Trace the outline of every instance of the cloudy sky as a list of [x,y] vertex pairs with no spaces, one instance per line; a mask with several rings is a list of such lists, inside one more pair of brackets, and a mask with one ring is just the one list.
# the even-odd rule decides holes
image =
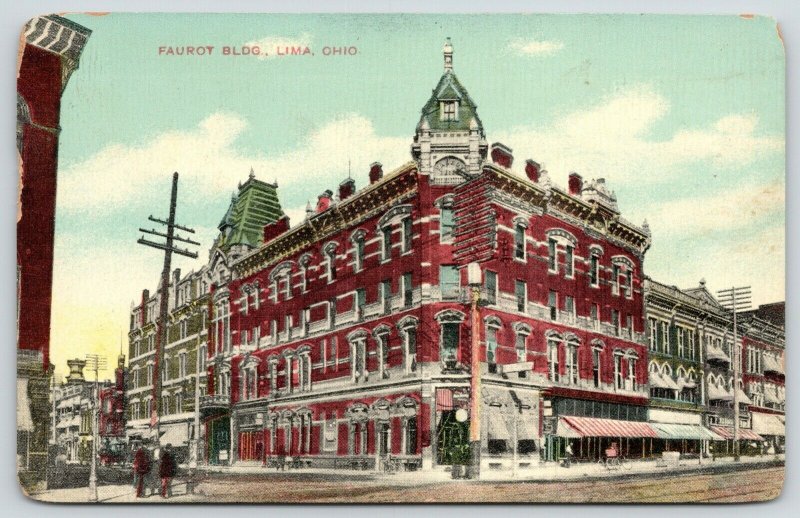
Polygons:
[[[518,165],[533,157],[563,186],[571,170],[590,178],[604,177],[616,192],[623,216],[636,223],[649,220],[654,241],[645,261],[646,274],[669,284],[692,288],[704,277],[712,290],[752,284],[755,304],[784,300],[784,54],[774,22],[767,18],[643,16],[465,16],[143,15],[115,14],[106,16],[68,15],[94,32],[62,99],[51,356],[62,374],[66,359],[96,351],[114,359],[127,329],[129,309],[145,287],[154,290],[162,266],[159,252],[135,244],[148,215],[166,216],[171,172],[180,172],[178,221],[197,228],[202,247],[199,261],[175,260],[185,272],[202,264],[233,191],[253,167],[257,178],[278,182],[281,202],[295,224],[302,216],[306,202],[347,176],[349,163],[358,187],[365,185],[369,163],[378,160],[388,171],[410,159],[409,148],[420,110],[442,73],[441,47],[445,37],[453,37],[455,71],[476,102],[490,142],[502,141],[513,149]],[[211,56],[159,55],[159,47],[214,46]],[[313,56],[276,56],[274,49],[289,45],[310,46]],[[260,46],[259,57],[222,55],[223,47]],[[324,56],[325,47],[357,47],[355,56]]]

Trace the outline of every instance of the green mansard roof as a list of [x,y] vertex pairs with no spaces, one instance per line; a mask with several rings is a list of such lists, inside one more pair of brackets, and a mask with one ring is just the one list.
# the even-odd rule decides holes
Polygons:
[[[447,69],[441,78],[429,99],[422,109],[421,126],[423,121],[427,121],[428,127],[433,131],[469,131],[471,122],[474,119],[479,131],[483,136],[483,127],[477,112],[477,106],[451,69]],[[443,120],[441,112],[443,101],[458,101],[458,120]]]
[[276,221],[284,215],[277,194],[277,184],[270,184],[256,179],[252,170],[247,182],[239,186],[238,194],[232,197],[228,210],[219,225],[220,234],[217,245],[221,249],[226,250],[235,245],[244,245],[255,248],[261,245],[263,241],[264,226]]

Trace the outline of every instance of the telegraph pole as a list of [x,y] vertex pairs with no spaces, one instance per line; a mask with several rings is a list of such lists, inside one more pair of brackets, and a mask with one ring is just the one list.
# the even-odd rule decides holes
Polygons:
[[172,253],[192,258],[197,258],[198,254],[186,248],[179,248],[174,245],[176,241],[200,246],[199,242],[174,234],[177,229],[193,234],[195,230],[175,223],[175,217],[177,198],[178,172],[173,173],[168,220],[164,220],[149,216],[150,221],[166,226],[166,233],[159,232],[154,229],[138,228],[141,232],[166,239],[164,243],[147,240],[142,236],[137,243],[164,251],[164,258],[160,290],[160,309],[157,323],[156,346],[153,381],[153,402],[150,419],[150,424],[156,433],[154,439],[156,448],[159,448],[160,436],[160,426],[159,411],[161,396],[163,358],[165,346],[168,339],[169,281],[171,269]]
[[740,461],[739,436],[739,399],[740,365],[741,351],[738,343],[737,312],[749,309],[751,305],[751,286],[744,287],[734,287],[727,289],[718,291],[718,299],[721,305],[726,309],[732,312],[733,318],[733,348],[732,355],[734,382],[733,398],[734,416],[733,436],[734,456],[735,461]]
[[106,359],[96,354],[86,354],[86,359],[88,364],[95,374],[94,391],[92,399],[91,418],[92,416],[92,432],[93,438],[92,442],[91,463],[89,482],[89,502],[98,502],[97,475],[97,462],[99,435],[99,414],[100,410],[99,399],[99,368],[106,369]]

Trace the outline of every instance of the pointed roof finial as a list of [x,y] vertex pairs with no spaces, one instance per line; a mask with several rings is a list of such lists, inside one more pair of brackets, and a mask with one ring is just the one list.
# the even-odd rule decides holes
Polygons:
[[700,287],[705,287],[706,283],[706,282],[705,278],[701,278],[699,282]]
[[453,49],[450,38],[451,37],[447,37],[443,48],[444,58],[444,71],[447,72],[452,71],[453,65]]
[[249,179],[251,179],[251,180],[255,178],[254,168],[251,166],[250,172],[249,175]]

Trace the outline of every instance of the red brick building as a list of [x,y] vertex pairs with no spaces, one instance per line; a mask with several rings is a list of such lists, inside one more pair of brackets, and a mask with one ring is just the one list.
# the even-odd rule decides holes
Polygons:
[[17,392],[18,426],[17,449],[20,473],[26,472],[23,482],[43,478],[47,454],[49,412],[48,393],[52,367],[49,360],[51,298],[57,160],[61,95],[77,65],[91,31],[60,16],[49,15],[32,18],[23,29],[17,72],[17,144],[20,168],[20,180],[17,231],[17,352],[18,387]]
[[[452,47],[445,45],[445,71],[422,112],[411,149],[413,160],[384,175],[381,163],[371,165],[368,185],[357,191],[351,178],[341,182],[335,201],[327,192],[302,223],[290,228],[287,217],[265,227],[263,244],[230,264],[232,281],[213,287],[209,311],[208,377],[210,395],[201,402],[206,428],[208,460],[264,462],[284,453],[316,465],[381,467],[390,456],[403,465],[426,468],[462,462],[470,424],[464,412],[473,396],[480,399],[483,463],[490,467],[558,457],[568,437],[595,437],[594,449],[620,438],[631,453],[653,432],[647,425],[647,350],[643,316],[642,263],[650,241],[649,230],[624,221],[603,179],[587,182],[573,172],[566,190],[552,184],[546,171],[529,159],[521,172],[514,168],[512,151],[501,144],[488,145],[474,102],[453,72]],[[468,263],[479,263],[482,279],[479,329],[472,328],[466,269]],[[470,369],[473,361],[481,362],[481,394],[470,394]],[[471,334],[479,333],[481,358],[471,358]]]
[[102,443],[107,439],[114,442],[125,438],[125,429],[126,425],[125,414],[125,388],[126,378],[125,359],[124,355],[120,355],[118,359],[118,366],[114,372],[114,382],[100,391],[99,396],[100,405],[99,422],[99,433]]

